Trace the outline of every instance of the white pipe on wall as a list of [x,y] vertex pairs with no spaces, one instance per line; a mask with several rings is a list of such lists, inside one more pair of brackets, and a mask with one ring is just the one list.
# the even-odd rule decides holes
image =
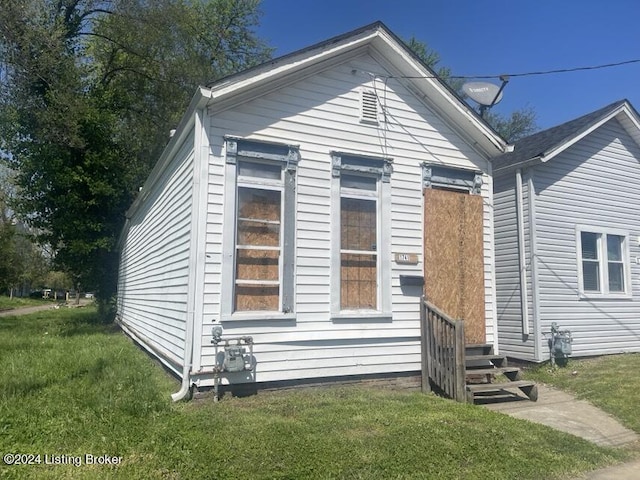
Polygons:
[[523,194],[522,173],[521,169],[516,169],[516,206],[519,264],[520,291],[521,303],[522,331],[524,335],[530,335],[530,326],[528,306],[528,292],[526,278],[526,261],[525,242],[524,219],[524,201]]

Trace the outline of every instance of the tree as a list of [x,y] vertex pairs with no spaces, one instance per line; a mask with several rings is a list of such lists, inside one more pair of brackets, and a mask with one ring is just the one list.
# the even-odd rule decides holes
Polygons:
[[[490,111],[485,114],[485,120],[505,139],[509,142],[514,142],[539,130],[536,124],[536,112],[532,107],[527,106],[515,111],[506,117],[494,111]],[[419,40],[412,36],[405,44],[412,50],[414,54],[428,66],[435,71],[437,75],[464,99],[467,97],[462,91],[463,80],[459,78],[452,78],[450,69],[445,67],[437,67],[440,61],[440,57],[438,53],[428,47],[427,44]]]
[[485,114],[485,118],[490,125],[504,138],[510,142],[514,142],[522,138],[535,133],[538,129],[536,122],[536,111],[530,106],[526,106],[513,112],[506,117],[490,110]]
[[0,268],[0,290],[5,291],[11,289],[16,283],[18,274],[16,263],[15,239],[16,235],[13,215],[9,205],[12,192],[12,188],[9,172],[6,168],[0,167]]
[[155,0],[26,0],[19,2],[0,0],[0,154],[16,172],[19,189],[15,210],[38,235],[39,242],[53,246],[57,267],[70,273],[76,285],[93,290],[105,306],[115,291],[117,272],[117,240],[124,223],[124,214],[167,140],[169,130],[175,126],[197,86],[266,60],[272,52],[252,33],[259,17],[258,2],[253,0]]

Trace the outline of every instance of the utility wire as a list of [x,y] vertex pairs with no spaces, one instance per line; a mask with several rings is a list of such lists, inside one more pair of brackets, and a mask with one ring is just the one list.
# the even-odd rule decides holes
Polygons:
[[[500,78],[501,76],[514,77],[520,77],[546,75],[581,71],[596,70],[620,66],[637,63],[640,63],[640,58],[631,60],[592,66],[588,66],[568,68],[540,71],[527,72],[493,75],[449,75],[448,78],[455,79],[489,79]],[[403,78],[407,79],[430,78],[441,78],[438,76],[393,76],[393,75],[386,78]]]

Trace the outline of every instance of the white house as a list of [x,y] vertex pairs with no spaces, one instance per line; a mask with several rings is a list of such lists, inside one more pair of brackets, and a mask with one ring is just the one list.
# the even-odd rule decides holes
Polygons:
[[551,358],[548,340],[552,322],[572,332],[572,356],[586,356],[640,351],[640,216],[637,209],[640,203],[640,119],[637,112],[625,99],[581,117],[515,142],[515,150],[494,161],[497,309],[500,352],[509,356],[539,362]]
[[[474,301],[458,301],[462,313],[472,306],[476,324],[474,341],[495,342],[496,325],[491,159],[509,150],[509,146],[393,34],[378,22],[224,79],[206,88],[199,88],[176,131],[129,212],[122,236],[117,319],[124,330],[183,380],[174,400],[182,397],[193,387],[207,389],[219,378],[223,384],[301,381],[325,378],[416,374],[421,368],[419,309],[423,281],[432,301],[453,290]],[[222,371],[211,331],[221,325],[224,337],[253,337],[251,370],[236,372]],[[447,244],[446,231],[464,235],[472,231],[465,250]],[[468,266],[465,252],[475,259]]]

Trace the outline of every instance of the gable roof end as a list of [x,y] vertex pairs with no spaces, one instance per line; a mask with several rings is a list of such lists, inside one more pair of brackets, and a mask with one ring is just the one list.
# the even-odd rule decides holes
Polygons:
[[623,99],[592,112],[559,125],[534,134],[515,142],[513,152],[507,153],[499,157],[493,162],[494,172],[518,168],[526,164],[538,162],[547,162],[596,129],[613,118],[617,118],[640,146],[640,117],[628,100]]
[[257,97],[282,85],[311,75],[354,56],[364,53],[374,53],[382,57],[397,72],[398,80],[410,84],[421,99],[469,142],[474,145],[489,158],[511,150],[510,145],[426,65],[394,34],[380,21],[283,56],[236,74],[223,78],[208,86],[210,111],[223,110],[248,99]]

